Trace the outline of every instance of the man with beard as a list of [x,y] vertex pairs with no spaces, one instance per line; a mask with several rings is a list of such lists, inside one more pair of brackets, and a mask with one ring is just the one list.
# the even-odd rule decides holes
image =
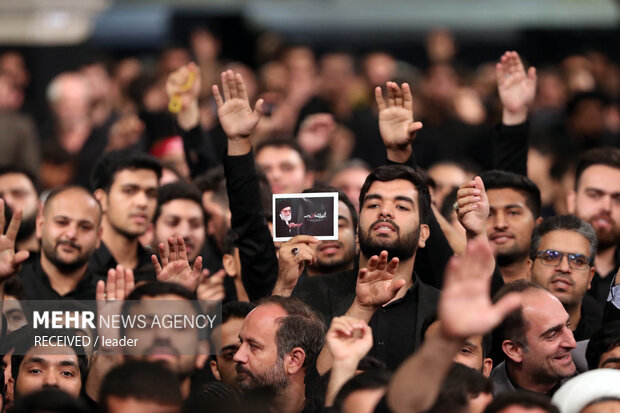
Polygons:
[[154,215],[154,240],[153,251],[157,251],[157,246],[162,243],[167,244],[169,238],[176,238],[180,235],[184,240],[190,267],[201,252],[205,241],[205,214],[202,208],[200,192],[197,188],[188,183],[179,181],[162,186],[158,192],[158,205]]
[[103,232],[101,245],[96,251],[91,260],[91,271],[99,275],[105,275],[109,269],[121,265],[125,268],[133,270],[137,281],[149,281],[155,279],[155,273],[151,260],[151,254],[140,245],[139,237],[145,233],[152,221],[157,204],[158,181],[161,176],[161,165],[156,159],[149,155],[131,150],[110,151],[99,160],[94,169],[91,181],[95,196],[101,205],[103,216],[102,224]]
[[589,339],[592,334],[600,327],[602,314],[596,301],[592,296],[586,295],[594,275],[593,257],[596,255],[597,241],[596,235],[591,225],[572,215],[563,215],[545,219],[533,232],[528,265],[528,271],[532,281],[544,288],[560,300],[570,317],[570,327],[577,341]]
[[522,389],[551,396],[559,387],[565,379],[572,377],[577,371],[570,352],[577,346],[570,325],[569,315],[557,298],[540,286],[525,280],[518,280],[503,287],[494,297],[494,303],[511,293],[521,293],[522,307],[507,316],[499,327],[498,335],[505,358],[492,372],[491,377],[495,396],[518,389]]
[[248,396],[266,397],[270,412],[297,413],[304,411],[313,411],[320,406],[314,405],[315,400],[306,398],[307,388],[311,383],[307,378],[308,369],[312,369],[325,340],[325,326],[318,315],[307,305],[297,299],[272,296],[262,300],[258,306],[246,316],[239,334],[240,346],[234,356],[236,366],[238,387]]
[[51,300],[64,298],[77,299],[94,299],[97,278],[89,269],[89,262],[96,248],[100,245],[102,230],[101,224],[102,214],[100,205],[90,193],[81,187],[73,186],[54,190],[50,193],[37,219],[36,234],[41,240],[41,253],[32,257],[23,267],[20,273],[26,295],[30,300]]
[[0,169],[0,197],[4,198],[7,205],[14,211],[18,209],[23,211],[23,216],[18,234],[17,233],[16,246],[18,251],[24,250],[32,252],[38,252],[40,248],[39,243],[35,235],[36,219],[40,204],[35,183],[34,177],[25,170],[18,167],[6,167]]
[[368,176],[360,193],[359,242],[361,253],[359,259],[359,271],[353,270],[301,279],[293,291],[293,295],[299,297],[321,313],[329,324],[333,317],[345,315],[366,321],[373,330],[374,346],[369,354],[385,362],[389,368],[394,369],[419,346],[423,321],[436,307],[438,292],[420,281],[413,271],[417,249],[424,247],[429,234],[427,220],[430,213],[430,195],[424,178],[414,169],[401,165],[390,165],[377,168]]
[[605,302],[609,293],[611,282],[620,265],[620,149],[611,147],[588,150],[582,157],[577,165],[576,171],[575,190],[568,194],[568,204],[569,212],[591,224],[596,233],[598,241],[598,251],[595,258],[595,265],[596,271],[589,291],[602,306]]
[[520,279],[529,278],[527,274],[527,265],[531,235],[535,225],[543,219],[539,217],[541,205],[540,191],[536,185],[527,177],[509,172],[496,170],[484,172],[481,176],[485,186],[490,206],[490,212],[486,224],[486,231],[504,282],[508,283]]

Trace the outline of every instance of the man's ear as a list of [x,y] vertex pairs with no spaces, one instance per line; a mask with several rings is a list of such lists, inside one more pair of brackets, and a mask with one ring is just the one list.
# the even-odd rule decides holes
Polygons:
[[484,358],[483,361],[483,369],[482,374],[486,377],[488,378],[490,375],[493,368],[493,362],[492,358]]
[[573,215],[575,214],[576,204],[576,194],[575,190],[570,190],[568,194],[567,195],[567,201],[566,199],[567,205],[568,213]]
[[511,360],[516,363],[521,363],[523,360],[523,348],[512,340],[504,340],[502,344],[502,349],[505,355]]
[[289,376],[293,375],[300,371],[303,367],[306,355],[304,350],[299,347],[295,347],[284,356],[284,365],[285,373]]
[[36,222],[35,235],[37,239],[41,239],[42,237],[42,229],[44,221],[44,218],[43,209],[41,208],[38,213],[36,218]]
[[305,184],[305,188],[310,188],[314,186],[315,175],[314,172],[307,170],[306,173],[304,183]]
[[219,371],[217,367],[217,363],[215,360],[211,359],[210,362],[210,368],[213,375],[218,381],[221,381],[221,376]]
[[430,234],[430,230],[428,225],[426,224],[421,224],[420,227],[420,233],[419,237],[418,246],[420,248],[424,248],[426,240],[429,238]]
[[531,280],[532,277],[531,276],[534,263],[534,261],[530,258],[528,258],[526,262],[526,274],[529,280]]
[[93,196],[94,194],[95,199],[100,203],[102,210],[103,214],[107,212],[107,208],[108,194],[102,189],[100,188],[95,190]]
[[590,269],[589,279],[587,287],[588,290],[590,290],[591,286],[591,282],[595,274],[596,270],[595,266],[593,264]]
[[229,254],[225,254],[222,258],[222,262],[223,268],[226,274],[231,277],[235,277],[239,274],[236,274],[235,267],[234,259],[233,255]]
[[543,220],[543,217],[538,217],[535,221],[535,226],[539,225]]
[[201,354],[197,355],[195,364],[196,370],[202,370],[204,367],[209,357],[208,355],[203,353],[204,354]]

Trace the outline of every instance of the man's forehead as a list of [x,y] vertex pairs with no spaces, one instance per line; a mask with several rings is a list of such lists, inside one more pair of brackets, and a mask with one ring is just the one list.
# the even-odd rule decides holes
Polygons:
[[19,172],[13,172],[0,175],[0,190],[9,189],[15,189],[17,188],[22,189],[26,189],[34,191],[34,186],[30,179],[24,174]]
[[524,206],[527,200],[527,198],[523,191],[512,188],[495,188],[486,190],[489,200],[492,207],[501,207],[505,205],[514,204],[520,204]]
[[578,189],[585,189],[589,187],[592,187],[616,191],[620,191],[620,168],[616,168],[611,166],[597,164],[587,167],[581,174],[578,185],[579,185]]
[[259,306],[252,310],[245,319],[243,324],[242,331],[249,332],[263,332],[274,331],[277,327],[276,320],[283,317],[285,317],[289,314],[281,306],[272,303],[268,303]]
[[48,202],[50,203],[45,207],[46,217],[52,217],[50,218],[65,217],[79,221],[87,221],[95,223],[99,221],[101,212],[97,202],[93,197],[86,193],[79,191],[74,191],[70,190],[59,194]]
[[413,200],[417,200],[417,196],[418,192],[416,186],[410,181],[403,179],[395,179],[397,180],[385,181],[374,181],[370,186],[367,192],[366,196],[373,195],[378,195],[383,198],[395,198],[399,196],[405,196],[409,197],[413,196]]
[[157,173],[150,169],[130,169],[128,168],[117,171],[114,175],[113,184],[120,185],[124,185],[129,184],[141,186],[157,186]]
[[192,200],[186,199],[176,199],[168,201],[161,206],[161,215],[176,216],[182,217],[187,216],[198,216],[202,217],[202,206]]
[[562,252],[573,253],[589,253],[590,248],[589,241],[583,235],[571,230],[559,229],[557,230],[549,231],[541,237],[539,249],[554,249]]
[[556,325],[565,323],[568,319],[568,314],[559,300],[550,293],[545,290],[536,288],[530,288],[522,293],[523,300],[522,303],[524,316],[531,328],[538,330],[544,331]]
[[256,157],[257,163],[261,164],[270,165],[279,164],[287,162],[301,163],[303,161],[300,154],[295,150],[291,148],[284,146],[280,147],[272,146],[269,146],[262,148]]

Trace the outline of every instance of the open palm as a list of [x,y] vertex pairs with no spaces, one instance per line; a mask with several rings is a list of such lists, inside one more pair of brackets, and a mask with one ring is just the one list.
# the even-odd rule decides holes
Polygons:
[[227,136],[232,137],[249,137],[254,130],[260,119],[262,114],[263,99],[259,99],[256,104],[254,110],[251,109],[245,85],[240,74],[234,74],[231,69],[221,74],[223,98],[217,85],[212,86],[212,92],[218,108],[218,115],[220,123]]

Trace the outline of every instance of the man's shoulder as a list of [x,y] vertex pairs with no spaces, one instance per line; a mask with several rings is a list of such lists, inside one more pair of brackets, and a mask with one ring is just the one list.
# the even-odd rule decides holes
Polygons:
[[337,291],[343,289],[351,290],[350,289],[355,287],[357,275],[356,270],[348,270],[339,272],[314,276],[307,276],[300,279],[295,289],[297,291],[323,289],[328,289]]

